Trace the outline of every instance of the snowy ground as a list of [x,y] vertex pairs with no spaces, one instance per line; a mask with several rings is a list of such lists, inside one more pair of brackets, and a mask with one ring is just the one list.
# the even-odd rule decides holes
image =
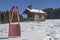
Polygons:
[[[47,20],[44,22],[38,22],[34,21],[26,22],[20,22],[21,32],[21,37],[15,38],[2,39],[0,39],[1,40],[51,40],[49,39],[54,40],[60,40],[60,20],[58,19],[54,20],[56,19],[51,19],[53,20]],[[2,31],[4,32],[2,33],[0,32],[0,37],[0,38],[4,37],[8,37],[8,35],[7,35],[9,31],[8,32],[9,28],[8,30],[9,26],[9,24],[0,24],[0,31],[3,30]],[[4,29],[2,29],[2,28],[3,28]],[[7,31],[4,31],[5,30]],[[6,33],[6,34],[5,35],[5,33]],[[4,35],[4,36],[3,37],[3,35]]]

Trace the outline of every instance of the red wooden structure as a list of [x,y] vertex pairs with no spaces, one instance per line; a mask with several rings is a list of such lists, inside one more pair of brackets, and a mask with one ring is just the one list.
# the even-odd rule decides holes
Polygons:
[[[9,37],[16,37],[21,36],[20,25],[19,21],[20,23],[19,12],[19,11],[17,6],[13,6],[11,9],[9,16]],[[14,17],[13,16],[13,15],[17,15],[18,23],[19,24],[12,24],[12,21]]]

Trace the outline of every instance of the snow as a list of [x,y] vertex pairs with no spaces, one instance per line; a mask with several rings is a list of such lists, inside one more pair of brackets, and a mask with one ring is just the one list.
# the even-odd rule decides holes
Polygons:
[[47,13],[41,10],[35,9],[31,9],[31,10],[28,8],[26,9],[30,11],[30,12],[41,13]]
[[[51,40],[60,40],[60,19],[58,19],[56,20],[54,19],[54,20],[46,20],[45,22],[36,22],[36,21],[30,21],[30,22],[20,22],[20,27],[21,27],[21,37],[17,37],[17,38],[8,38],[8,35],[7,35],[9,33],[5,34],[5,32],[10,32],[8,30],[9,29],[9,24],[8,23],[7,24],[0,24],[0,30],[1,30],[1,28],[7,29],[6,31],[3,30],[4,33],[2,34],[2,36],[0,35],[0,38],[2,37],[2,39],[0,39],[0,40],[49,40],[51,38]],[[3,39],[3,37],[7,37],[6,39]],[[14,23],[15,24],[15,23]],[[56,25],[56,26],[55,25]],[[0,33],[1,34],[1,33]],[[3,36],[4,35],[4,36]]]

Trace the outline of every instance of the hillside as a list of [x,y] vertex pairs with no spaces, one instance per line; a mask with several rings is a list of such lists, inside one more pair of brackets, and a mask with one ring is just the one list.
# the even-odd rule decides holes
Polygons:
[[[8,39],[0,39],[0,40],[49,40],[51,38],[51,40],[60,40],[60,19],[51,19],[51,20],[46,20],[45,22],[36,22],[36,21],[29,21],[29,22],[20,22],[20,27],[21,27],[21,37],[18,37],[18,38],[8,38]],[[0,38],[4,37],[5,38],[5,37],[8,37],[7,33],[8,34],[9,31],[9,24],[7,23],[6,24],[0,24],[0,31],[1,31],[1,29],[2,29],[3,33],[0,32]],[[6,30],[3,30],[6,29]],[[3,29],[2,29],[3,28]]]

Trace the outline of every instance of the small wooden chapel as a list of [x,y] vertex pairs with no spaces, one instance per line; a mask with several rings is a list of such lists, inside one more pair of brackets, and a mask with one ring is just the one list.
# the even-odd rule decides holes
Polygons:
[[23,13],[26,14],[27,14],[28,18],[28,20],[39,21],[45,21],[46,12],[42,11],[43,10],[33,9],[31,4],[30,4],[27,9],[25,9]]

